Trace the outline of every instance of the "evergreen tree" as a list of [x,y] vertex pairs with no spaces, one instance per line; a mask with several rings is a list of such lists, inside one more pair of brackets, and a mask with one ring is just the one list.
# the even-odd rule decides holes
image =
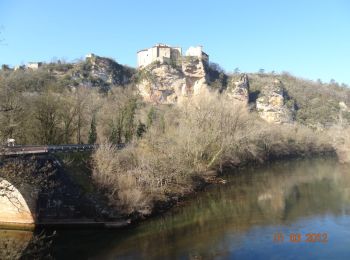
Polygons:
[[146,131],[146,125],[139,120],[136,131],[136,134],[138,138],[141,138]]
[[90,130],[89,132],[88,143],[90,144],[94,144],[96,142],[97,138],[96,124],[96,120],[95,115],[92,117]]
[[137,99],[133,98],[128,101],[123,110],[123,126],[125,142],[126,143],[130,142],[134,134],[134,121],[137,105],[136,100]]
[[156,117],[156,112],[153,106],[152,106],[147,115],[147,121],[146,125],[148,129],[152,124]]

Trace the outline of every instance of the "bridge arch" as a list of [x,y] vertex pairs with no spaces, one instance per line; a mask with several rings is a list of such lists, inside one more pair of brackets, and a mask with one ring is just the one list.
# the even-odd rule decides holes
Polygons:
[[30,187],[24,184],[19,189],[7,180],[0,178],[0,203],[1,207],[0,212],[0,225],[5,226],[13,226],[30,227],[34,227],[36,220],[36,213],[37,196]]

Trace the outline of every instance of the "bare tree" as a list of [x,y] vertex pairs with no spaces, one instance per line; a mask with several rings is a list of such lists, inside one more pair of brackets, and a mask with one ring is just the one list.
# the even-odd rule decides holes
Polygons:
[[21,124],[23,121],[24,112],[21,97],[21,93],[17,93],[17,91],[9,86],[5,82],[5,85],[1,84],[0,85],[0,133],[1,139],[11,138],[15,137],[19,137],[21,129]]
[[36,135],[39,142],[43,144],[57,144],[61,141],[59,137],[61,135],[59,126],[60,122],[60,115],[59,111],[60,103],[59,97],[57,94],[50,92],[46,92],[36,97],[33,108],[35,123],[37,124],[37,128]]

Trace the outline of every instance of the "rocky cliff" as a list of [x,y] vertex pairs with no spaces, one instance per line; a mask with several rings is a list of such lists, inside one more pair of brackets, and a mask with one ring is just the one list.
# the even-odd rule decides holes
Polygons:
[[113,85],[123,86],[129,84],[131,81],[134,73],[134,69],[121,65],[111,59],[95,55],[91,55],[86,57],[85,61],[76,64],[71,71],[72,79],[77,81],[81,84],[93,87],[99,87],[102,89],[109,89]]
[[209,88],[207,81],[207,77],[208,77],[206,70],[205,64],[202,60],[195,57],[191,57],[189,56],[185,58],[184,58],[182,62],[182,70],[184,74],[186,82],[186,84],[185,89],[184,89],[182,94],[185,96],[197,95],[208,90]]
[[288,95],[282,84],[282,82],[278,80],[274,80],[274,81],[266,85],[261,89],[261,93],[256,101],[256,108],[261,118],[271,123],[292,123],[294,119],[295,106],[293,100],[289,99]]
[[187,57],[182,60],[181,66],[176,66],[176,65],[157,62],[153,63],[138,71],[136,86],[140,94],[145,101],[164,104],[173,104],[179,102],[183,99],[200,93],[209,89],[207,82],[207,75],[203,61],[194,57]]
[[[200,59],[193,57],[187,57],[182,60],[181,67],[158,62],[153,63],[138,71],[137,81],[136,86],[139,93],[146,102],[151,102],[157,104],[172,104],[177,103],[186,98],[196,96],[204,92],[209,92],[210,88],[206,65]],[[295,106],[294,101],[290,99],[281,81],[275,79],[270,81],[262,88],[259,96],[256,101],[256,108],[261,118],[271,123],[292,123],[294,119]],[[244,103],[248,105],[250,92],[249,85],[249,80],[247,74],[242,74],[238,76],[232,77],[226,89],[221,93],[230,99]],[[220,92],[225,86],[215,88]]]
[[249,82],[248,77],[246,74],[242,74],[239,80],[231,79],[230,85],[229,86],[226,91],[226,94],[230,99],[237,100],[246,104],[248,104],[249,100]]
[[155,63],[146,67],[138,72],[136,86],[139,93],[143,98],[147,102],[168,104],[172,103],[176,103],[178,98],[181,96],[182,90],[185,87],[186,83],[183,72],[177,67],[166,64]]

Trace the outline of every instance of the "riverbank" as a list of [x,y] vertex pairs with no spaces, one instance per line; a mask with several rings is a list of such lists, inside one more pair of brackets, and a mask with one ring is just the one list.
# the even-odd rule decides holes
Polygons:
[[325,158],[327,159],[334,158],[338,160],[336,152],[333,150],[328,151],[320,152],[304,155],[296,154],[292,154],[281,156],[276,156],[269,158],[269,160],[263,162],[255,161],[242,163],[242,164],[233,166],[232,164],[223,165],[222,169],[215,171],[211,171],[205,174],[207,177],[200,180],[193,186],[193,190],[185,194],[179,194],[169,197],[168,201],[160,201],[156,202],[153,210],[151,214],[146,216],[136,215],[132,216],[132,218],[124,217],[129,220],[130,220],[129,225],[135,225],[161,215],[165,213],[178,205],[182,205],[184,201],[185,202],[195,198],[197,192],[202,192],[211,185],[223,185],[227,184],[227,175],[235,174],[237,175],[241,174],[249,169],[251,171],[258,171],[266,167],[271,164],[278,163],[291,162],[302,159],[312,159]]
[[[138,213],[126,214],[121,214],[116,205],[111,205],[110,212],[118,212],[118,218],[103,217],[96,215],[99,212],[91,213],[86,212],[80,218],[78,214],[73,218],[66,213],[62,208],[52,211],[52,206],[46,207],[52,201],[49,197],[43,200],[42,196],[26,197],[26,193],[23,189],[19,189],[26,203],[33,206],[26,210],[33,216],[32,223],[22,223],[14,217],[11,222],[6,222],[0,221],[0,229],[17,230],[29,230],[33,231],[37,229],[99,229],[103,228],[112,229],[117,229],[137,224],[142,221],[158,216],[181,204],[191,198],[196,197],[196,193],[204,190],[209,185],[224,185],[226,182],[224,175],[228,172],[242,174],[246,168],[257,169],[264,167],[274,161],[291,161],[297,158],[305,158],[305,154],[290,154],[288,155],[271,157],[267,160],[263,161],[247,161],[238,165],[227,164],[223,164],[220,169],[208,171],[199,178],[198,177],[190,183],[192,188],[185,192],[168,194],[167,197],[154,202],[152,210],[150,214],[142,214]],[[63,155],[60,159],[62,167],[60,175],[64,171],[75,184],[78,184],[81,194],[88,192],[88,197],[96,199],[89,201],[96,207],[102,204],[96,198],[103,199],[103,194],[98,195],[98,190],[94,188],[94,184],[90,183],[86,186],[89,179],[89,174],[87,174],[86,160],[81,161],[82,157],[77,155],[71,156]],[[326,152],[308,153],[306,157],[328,156],[326,157],[336,156],[332,150]],[[12,182],[16,185],[30,187],[25,185],[26,179],[19,180],[18,177],[22,175],[20,171],[16,180]],[[77,210],[87,210],[86,201],[80,208],[74,204]],[[72,199],[77,200],[68,196],[68,204],[65,206],[72,206]],[[106,208],[108,197],[104,197],[103,201]],[[2,212],[4,212],[6,205],[2,203]],[[61,212],[59,215],[52,215],[53,212]],[[82,156],[86,159],[90,156],[86,154]],[[27,183],[31,182],[32,178],[27,178]],[[80,163],[74,162],[74,158],[79,160]],[[42,179],[41,182],[46,183],[49,181]],[[65,182],[64,185],[71,185],[73,184]],[[32,193],[36,188],[32,186]],[[75,171],[72,176],[71,169]],[[28,166],[28,163],[22,162]],[[25,174],[30,175],[27,171]],[[54,190],[52,194],[56,194]],[[14,169],[18,169],[18,166]]]
[[[22,189],[19,193],[24,195],[24,200],[31,205],[30,210],[35,217],[35,223],[44,223],[39,219],[49,219],[53,222],[70,219],[92,220],[97,223],[104,222],[119,222],[134,223],[166,211],[180,201],[211,183],[225,183],[220,179],[220,174],[227,168],[240,168],[250,165],[257,165],[284,158],[302,157],[323,154],[333,154],[334,150],[331,138],[322,132],[317,132],[299,124],[270,124],[262,120],[249,110],[244,104],[213,96],[197,100],[195,103],[186,103],[181,106],[166,107],[155,115],[147,128],[139,137],[132,140],[125,148],[118,150],[114,144],[108,142],[102,143],[92,156],[81,154],[67,157],[63,155],[59,159],[41,160],[33,164],[16,160],[2,167],[0,175]],[[28,183],[31,188],[24,188],[20,181]],[[33,189],[40,193],[32,193]],[[38,211],[42,215],[36,215]]]
[[[85,259],[154,258],[158,259],[187,258],[211,258],[215,257],[230,258],[250,258],[253,252],[268,258],[277,254],[282,258],[307,254],[317,255],[321,257],[328,256],[332,259],[338,259],[348,251],[348,238],[346,230],[349,225],[349,216],[350,198],[348,192],[350,186],[349,165],[339,164],[337,158],[320,157],[279,160],[257,165],[247,165],[246,167],[222,173],[221,177],[227,181],[225,185],[209,185],[179,201],[175,206],[163,213],[149,217],[146,220],[124,229],[57,229],[51,243],[44,242],[35,247],[41,252],[42,247],[49,245],[49,250],[54,259]],[[307,233],[327,233],[328,241],[324,243],[315,242],[311,244],[305,241]],[[7,247],[7,251],[20,253],[22,249],[15,247],[23,240],[13,235],[17,242]],[[300,233],[303,239],[298,244],[289,242],[290,233]],[[273,243],[275,232],[282,232],[285,236],[284,243]],[[45,229],[34,234],[42,233],[51,236],[52,229]],[[9,235],[4,238],[0,236],[0,245],[7,243]]]
[[334,149],[330,138],[324,132],[317,132],[301,125],[295,124],[270,124],[258,118],[256,114],[249,112],[244,104],[221,98],[211,96],[180,106],[166,108],[155,117],[145,133],[139,138],[134,140],[122,150],[118,150],[110,143],[101,144],[93,155],[92,163],[93,171],[92,178],[106,195],[110,203],[124,215],[130,217],[134,222],[163,212],[175,204],[182,198],[189,196],[209,183],[224,182],[217,178],[224,168],[237,168],[253,164],[262,164],[276,159],[308,156],[320,154],[334,154]]

